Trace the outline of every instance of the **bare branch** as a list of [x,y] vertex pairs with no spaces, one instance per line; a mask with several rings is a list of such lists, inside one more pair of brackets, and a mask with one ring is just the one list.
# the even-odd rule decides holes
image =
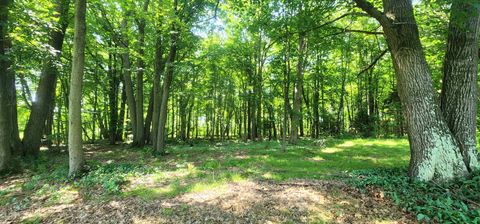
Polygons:
[[381,54],[374,59],[370,65],[360,71],[357,75],[358,76],[362,74],[375,66],[378,61],[388,52],[388,49],[385,49]]

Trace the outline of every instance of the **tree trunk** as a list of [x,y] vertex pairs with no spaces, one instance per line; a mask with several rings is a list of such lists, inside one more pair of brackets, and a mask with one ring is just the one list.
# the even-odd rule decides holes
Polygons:
[[478,155],[476,145],[476,126],[477,104],[478,91],[477,88],[478,54],[478,39],[479,31],[480,11],[477,6],[465,0],[452,2],[447,48],[444,64],[444,73],[441,97],[441,109],[449,128],[455,137],[458,143],[463,156],[464,161],[469,171],[479,168]]
[[[144,120],[144,110],[143,105],[144,101],[143,88],[143,77],[145,69],[145,59],[144,61],[145,53],[145,32],[146,22],[143,16],[138,23],[139,38],[138,40],[139,44],[139,48],[138,52],[139,56],[138,61],[138,70],[136,78],[137,87],[136,91],[136,127],[137,137],[136,141],[138,147],[143,147],[145,143]],[[143,13],[147,14],[149,4],[149,0],[145,0],[143,7]]]
[[313,119],[312,134],[312,138],[318,138],[319,136],[320,130],[320,121],[319,104],[319,100],[320,96],[319,91],[319,82],[318,77],[320,72],[318,68],[319,59],[319,56],[317,56],[317,70],[314,76],[314,84],[313,103]]
[[[22,149],[21,147],[21,143],[19,135],[18,121],[17,100],[17,94],[15,86],[15,71],[12,69],[8,69],[10,80],[9,84],[10,84],[7,89],[10,90],[11,112],[11,119],[10,117],[11,123],[11,147],[13,155],[20,155]],[[10,48],[11,46],[11,41],[7,39],[7,44],[6,48]]]
[[75,17],[74,40],[72,66],[72,71],[70,84],[69,107],[69,133],[68,138],[69,160],[69,176],[76,176],[82,172],[84,162],[84,158],[82,146],[82,129],[81,106],[83,74],[84,74],[85,50],[86,22],[85,18],[86,16],[86,0],[75,0]]
[[57,80],[58,72],[57,64],[61,53],[66,29],[68,25],[69,13],[68,14],[70,0],[56,0],[56,11],[59,18],[57,27],[52,29],[49,39],[49,45],[55,50],[54,54],[49,56],[44,63],[41,73],[39,82],[36,93],[36,98],[32,105],[32,109],[24,131],[23,148],[26,155],[37,157],[39,152],[42,136],[49,111],[53,104],[55,95],[55,89]]
[[149,95],[149,101],[147,110],[147,114],[145,120],[145,125],[144,129],[145,137],[145,143],[147,143],[147,144],[151,142],[152,135],[151,134],[151,128],[153,116],[154,105],[154,88],[152,88]]
[[117,124],[117,130],[116,141],[123,141],[125,132],[125,123],[127,98],[125,88],[125,86],[123,86],[121,96],[120,108],[119,117]]
[[152,127],[152,143],[155,148],[156,144],[156,140],[158,132],[160,113],[160,109],[162,101],[161,92],[161,86],[160,82],[161,76],[165,69],[165,62],[163,59],[163,54],[162,39],[161,32],[157,31],[155,59],[155,71],[153,87],[154,89],[153,116]]
[[409,173],[412,178],[423,181],[438,179],[443,180],[465,175],[467,170],[456,142],[441,114],[440,109],[436,102],[431,76],[420,40],[411,0],[384,0],[384,14],[365,0],[355,0],[358,6],[380,22],[384,30],[384,34],[391,53],[397,78],[397,86],[406,122],[411,152],[410,169]]
[[[168,100],[170,92],[170,87],[173,80],[174,66],[177,50],[177,42],[178,32],[173,24],[172,26],[171,41],[170,51],[168,56],[163,84],[162,96],[161,100],[159,121],[158,130],[155,147],[154,146],[155,153],[160,154],[165,154],[165,133],[166,123],[168,108]],[[174,0],[174,7],[175,15],[177,12],[177,4],[178,4],[177,0]]]
[[8,54],[8,28],[9,0],[1,0],[0,3],[0,173],[5,171],[11,166],[11,132],[10,134],[11,126],[11,111],[12,104],[10,94],[12,93],[10,84],[12,77],[10,77],[13,73],[8,71],[11,64]]
[[118,119],[118,95],[119,81],[117,76],[116,67],[116,58],[110,52],[109,57],[108,74],[110,83],[109,88],[109,118],[110,116],[109,123],[109,143],[112,145],[116,144],[117,137]]
[[297,67],[297,76],[295,80],[294,95],[293,112],[292,117],[291,128],[290,143],[296,144],[298,140],[298,129],[302,120],[302,115],[301,117],[302,109],[303,77],[304,76],[303,69],[303,64],[304,56],[303,54],[306,46],[305,37],[305,33],[301,33],[299,37],[298,48],[299,53]]
[[[131,75],[131,66],[129,48],[128,37],[124,37],[123,44],[124,49],[125,53],[122,54],[123,64],[123,81],[126,93],[127,99],[128,109],[129,107],[131,125],[133,137],[133,141],[132,145],[137,146],[138,142],[136,107],[136,103]],[[128,24],[127,20],[129,16],[129,12],[127,12],[124,19],[122,23],[122,29],[127,30],[128,28]]]

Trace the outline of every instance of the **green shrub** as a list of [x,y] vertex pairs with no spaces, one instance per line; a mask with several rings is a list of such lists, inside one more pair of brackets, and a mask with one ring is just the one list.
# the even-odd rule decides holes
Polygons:
[[90,171],[75,182],[75,185],[80,188],[100,188],[103,192],[103,193],[112,195],[120,193],[122,185],[126,183],[126,178],[131,175],[153,172],[152,171],[140,165],[124,163],[125,164],[108,164],[104,165],[100,164],[90,164]]
[[347,182],[365,192],[371,186],[379,188],[398,205],[415,214],[419,221],[447,223],[480,223],[480,172],[473,173],[471,177],[442,183],[434,182],[421,182],[411,181],[407,175],[407,169],[395,168],[397,169],[377,169],[353,171],[351,177]]

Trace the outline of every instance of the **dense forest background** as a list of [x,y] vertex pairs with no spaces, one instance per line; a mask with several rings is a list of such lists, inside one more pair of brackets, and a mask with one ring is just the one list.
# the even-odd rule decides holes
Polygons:
[[[84,87],[82,96],[83,140],[91,142],[108,138],[112,144],[124,140],[132,140],[136,121],[135,108],[143,114],[145,138],[150,142],[151,136],[155,81],[157,76],[163,76],[165,63],[173,64],[172,83],[166,123],[169,140],[188,141],[199,138],[217,140],[233,138],[246,139],[280,139],[285,125],[288,136],[292,131],[292,121],[299,117],[299,136],[308,137],[349,134],[368,137],[381,136],[404,136],[405,132],[392,64],[382,32],[377,23],[354,8],[352,4],[331,1],[313,2],[291,1],[229,2],[205,1],[179,1],[179,11],[174,13],[172,1],[131,2],[97,1],[89,3],[87,18],[87,39]],[[66,144],[68,124],[67,114],[71,54],[73,37],[72,6],[68,1],[17,1],[12,8],[13,26],[11,35],[13,48],[19,136],[23,138],[29,119],[36,119],[30,112],[40,104],[46,113],[42,138],[48,146]],[[448,10],[441,7],[432,7],[428,0],[415,4],[417,17],[426,51],[433,73],[436,89],[440,89],[441,67],[446,36]],[[177,53],[170,60],[171,32],[177,32]],[[47,69],[54,69],[54,79],[46,81],[41,74],[48,73]],[[130,103],[128,99],[133,97],[141,107]],[[41,101],[55,100],[45,108]],[[48,82],[50,88],[43,88]],[[63,39],[62,28],[66,31]]]

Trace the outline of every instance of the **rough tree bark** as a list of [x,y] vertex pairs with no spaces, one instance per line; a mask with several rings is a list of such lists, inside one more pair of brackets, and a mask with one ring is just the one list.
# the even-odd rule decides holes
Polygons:
[[53,50],[54,54],[47,57],[42,69],[39,82],[36,93],[36,99],[32,104],[32,108],[30,116],[25,128],[24,134],[23,145],[24,154],[36,157],[38,156],[42,135],[45,127],[47,116],[54,103],[55,93],[58,71],[57,65],[60,58],[61,53],[66,29],[68,25],[69,17],[69,10],[70,0],[56,0],[56,10],[59,20],[56,28],[51,31],[49,39],[49,45]]
[[81,107],[82,90],[84,69],[85,57],[85,49],[86,23],[85,19],[86,15],[86,0],[75,0],[75,14],[74,23],[75,21],[72,67],[72,71],[70,84],[69,103],[69,130],[68,139],[69,161],[69,176],[76,176],[82,172],[84,163],[84,156],[82,146],[82,130]]
[[0,172],[3,172],[7,170],[11,164],[11,132],[10,134],[11,126],[11,111],[12,104],[10,95],[11,91],[9,82],[11,81],[10,75],[14,74],[8,71],[10,67],[10,62],[8,54],[8,18],[9,4],[11,0],[0,0]]
[[441,107],[443,115],[450,129],[457,141],[463,156],[464,161],[469,171],[479,168],[478,155],[476,145],[476,125],[477,105],[478,89],[477,91],[478,52],[478,42],[480,15],[480,11],[478,7],[474,6],[472,1],[464,0],[460,0],[452,2],[449,28],[447,48],[444,62],[441,98]]
[[409,173],[412,178],[423,181],[428,181],[434,179],[444,180],[465,175],[467,171],[459,148],[443,117],[437,104],[431,76],[426,60],[423,48],[420,41],[418,27],[415,19],[411,0],[383,0],[384,12],[380,11],[371,4],[365,0],[354,0],[360,8],[379,21],[383,28],[385,37],[391,53],[397,78],[398,90],[407,126],[410,145],[411,156]]

